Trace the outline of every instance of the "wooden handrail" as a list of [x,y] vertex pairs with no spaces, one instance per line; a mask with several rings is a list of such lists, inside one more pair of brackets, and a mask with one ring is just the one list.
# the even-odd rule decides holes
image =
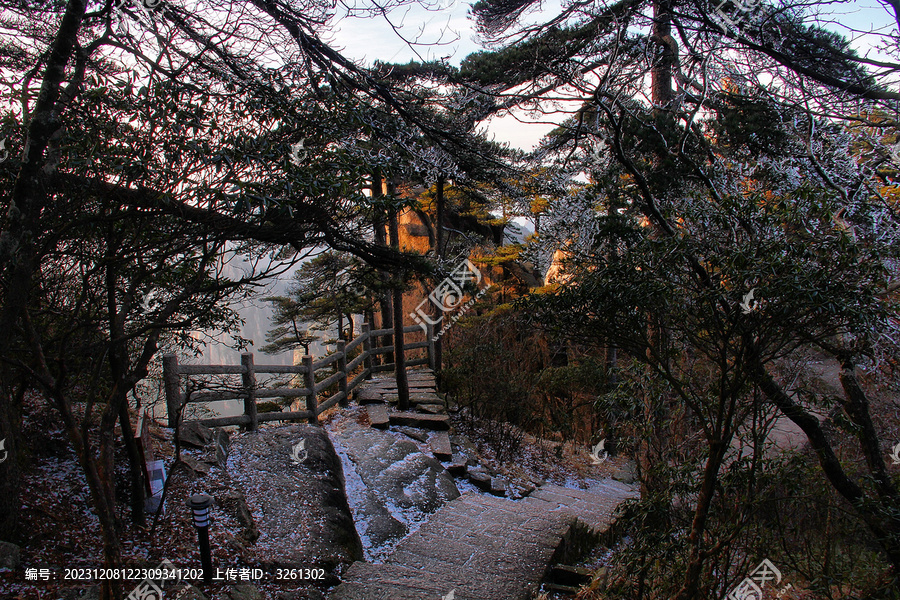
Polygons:
[[[177,414],[186,402],[196,403],[240,399],[244,399],[244,415],[201,419],[200,422],[209,426],[240,425],[252,431],[258,427],[258,423],[279,420],[308,420],[312,423],[318,423],[319,414],[336,405],[347,406],[352,392],[375,372],[389,371],[395,368],[394,363],[374,365],[371,357],[393,352],[393,346],[377,347],[377,340],[384,336],[392,337],[393,329],[371,330],[369,323],[362,323],[362,333],[349,342],[339,341],[337,350],[315,362],[310,355],[303,355],[301,365],[273,365],[255,364],[252,353],[241,354],[241,365],[181,365],[175,354],[167,354],[162,357],[164,385],[168,412],[168,427],[174,427]],[[182,375],[241,375],[241,386],[232,390],[200,392],[186,399],[180,388]],[[257,413],[257,400],[277,397],[306,398],[306,411],[280,411]],[[256,377],[258,373],[299,375],[303,377],[303,387],[258,388]],[[425,341],[404,343],[403,350],[426,349],[427,358],[407,361],[407,366],[428,365],[434,368],[433,328],[427,327]],[[338,391],[322,402],[318,402],[318,394],[338,383]],[[329,366],[330,375],[317,382],[316,372]],[[423,331],[422,327],[415,325],[404,327],[404,333]],[[349,355],[361,346],[360,354],[348,361]],[[363,371],[353,375],[361,366]]]

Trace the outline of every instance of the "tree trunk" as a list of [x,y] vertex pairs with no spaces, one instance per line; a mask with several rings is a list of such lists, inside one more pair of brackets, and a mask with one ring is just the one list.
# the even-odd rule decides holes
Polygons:
[[[671,0],[653,0],[654,22],[651,34],[651,40],[662,48],[660,55],[653,63],[651,70],[651,99],[654,106],[659,108],[668,105],[672,99],[672,71],[674,63],[674,41],[671,35]],[[658,430],[650,397],[645,397],[644,414],[646,421],[652,428],[652,434],[641,442],[639,460],[643,474],[641,479],[642,495],[647,494],[654,488],[654,482],[648,478],[651,463],[650,450],[650,440],[657,437]],[[659,360],[666,360],[665,346],[666,334],[663,315],[655,315],[656,319],[650,318],[648,324],[649,353],[655,345],[659,355]],[[660,154],[654,158],[654,163],[658,165],[664,157]]]
[[[436,256],[439,262],[443,258],[444,252],[444,221],[445,203],[444,192],[445,178],[442,174],[437,181],[436,206]],[[434,351],[435,379],[437,388],[441,390],[442,352],[442,336],[437,338],[434,343]],[[435,314],[433,316],[438,317],[439,308],[433,306]],[[435,335],[439,332],[435,331]]]
[[659,49],[659,54],[654,61],[651,71],[651,93],[653,105],[658,108],[665,108],[673,99],[672,81],[677,49],[672,33],[671,20],[671,0],[653,0],[654,22],[651,34],[651,40]]
[[816,453],[820,465],[826,477],[837,492],[849,502],[874,535],[893,567],[895,573],[900,573],[900,519],[896,515],[896,502],[890,499],[878,499],[867,496],[861,487],[848,476],[835,453],[822,428],[818,418],[808,412],[788,395],[766,370],[759,358],[758,350],[751,344],[753,351],[748,361],[748,370],[754,381],[766,396],[778,409],[804,432],[812,450]]
[[[381,329],[391,329],[393,324],[391,294],[389,290],[383,291],[379,300],[379,305],[381,316]],[[374,225],[374,237],[376,245],[387,246],[385,231],[384,214],[381,210],[377,210]],[[384,194],[381,172],[379,168],[373,174],[372,194],[373,198],[381,198]],[[383,364],[393,362],[392,353],[379,355]],[[391,336],[383,336],[380,345],[385,348],[391,344]],[[380,280],[385,284],[389,279],[387,273],[379,272]]]
[[[45,170],[44,155],[52,137],[60,128],[58,103],[67,66],[73,54],[86,7],[86,0],[69,0],[46,59],[41,91],[35,102],[24,145],[25,153],[11,193],[9,209],[3,224],[4,247],[0,253],[0,274],[6,291],[0,311],[0,356],[10,356],[15,350],[16,342],[20,340],[16,325],[29,307],[34,275],[38,267],[38,258],[35,245],[44,230],[39,225],[41,211],[46,203],[45,179],[56,169]],[[18,376],[5,364],[0,371],[0,435],[8,455],[0,467],[0,539],[16,539],[19,509],[20,476],[17,437],[22,429],[15,403]]]
[[[398,393],[398,409],[402,411],[409,410],[410,404],[408,384],[405,361],[403,321],[403,278],[401,273],[396,278],[392,292],[393,326],[395,375]],[[389,217],[390,243],[395,250],[400,251],[398,215],[396,210],[391,210]],[[388,181],[389,192],[393,194],[393,185]]]
[[119,421],[129,462],[131,489],[131,519],[134,524],[143,526],[145,522],[145,474],[136,440],[132,433],[133,429],[130,420],[127,401],[120,404],[119,415]]
[[697,596],[701,573],[705,557],[701,549],[705,527],[715,493],[715,488],[718,478],[719,471],[730,441],[718,440],[709,442],[709,453],[706,463],[689,536],[687,541],[691,552],[690,557],[682,586],[674,600],[691,600]]
[[5,459],[0,465],[0,540],[19,543],[18,530],[20,504],[19,499],[21,475],[18,457],[18,447],[21,436],[21,420],[14,409],[14,386],[11,380],[13,374],[9,368],[3,367],[5,371],[0,390],[0,438],[4,443],[4,450],[0,452],[0,457]]
[[[86,428],[80,426],[76,423],[69,400],[60,392],[48,389],[62,417],[65,429],[83,469],[95,512],[98,518],[103,542],[104,568],[115,568],[121,566],[122,547],[119,539],[116,521],[115,504],[111,503],[107,492],[109,485],[104,481],[92,452]],[[109,580],[104,580],[101,586],[101,600],[114,600],[121,597],[121,591],[118,585]]]

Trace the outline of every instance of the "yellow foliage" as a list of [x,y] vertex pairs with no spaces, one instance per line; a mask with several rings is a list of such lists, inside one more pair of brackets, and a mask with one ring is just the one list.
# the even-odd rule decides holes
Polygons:
[[880,194],[884,197],[888,204],[895,208],[900,207],[900,185],[894,185],[882,186],[879,190]]

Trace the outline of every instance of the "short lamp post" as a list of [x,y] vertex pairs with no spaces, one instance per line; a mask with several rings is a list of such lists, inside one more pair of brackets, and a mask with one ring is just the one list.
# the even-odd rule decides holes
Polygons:
[[188,504],[192,511],[194,525],[198,533],[199,547],[200,551],[204,582],[208,584],[212,583],[212,564],[209,537],[210,509],[214,500],[209,495],[203,494],[197,494],[191,496]]

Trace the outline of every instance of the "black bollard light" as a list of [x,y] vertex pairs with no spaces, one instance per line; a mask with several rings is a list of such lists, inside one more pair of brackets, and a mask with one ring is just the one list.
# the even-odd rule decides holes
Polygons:
[[203,574],[204,583],[208,584],[212,583],[213,576],[209,536],[210,511],[213,501],[211,497],[205,494],[198,494],[191,496],[188,504],[192,511],[193,515],[194,526],[197,529]]

